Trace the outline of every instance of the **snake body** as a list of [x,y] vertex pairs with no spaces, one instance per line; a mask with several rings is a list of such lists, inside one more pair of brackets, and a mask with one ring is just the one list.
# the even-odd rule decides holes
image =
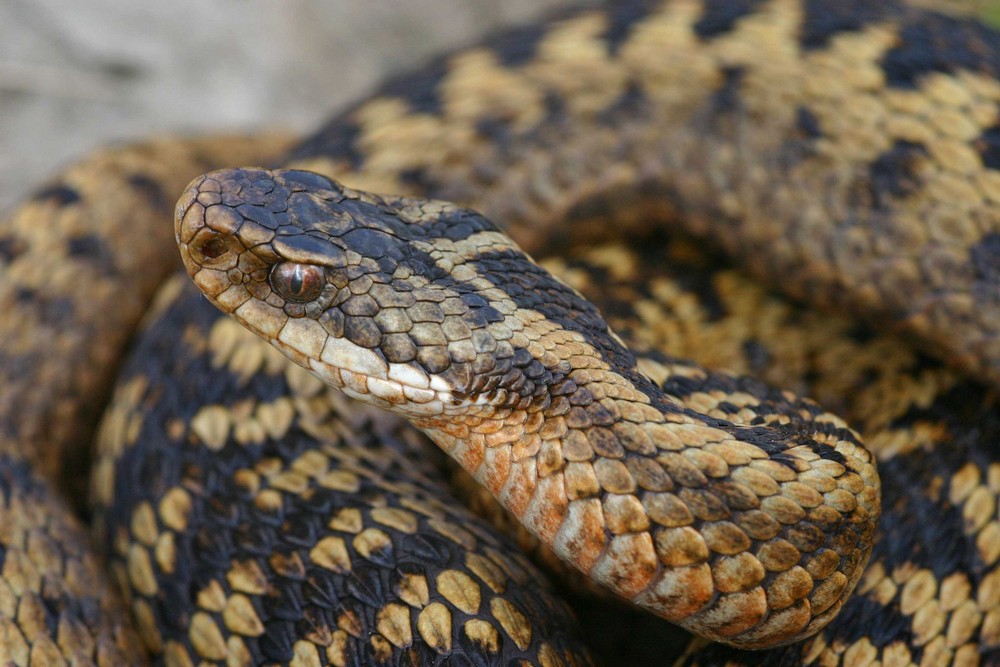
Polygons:
[[116,574],[130,592],[130,604],[145,643],[169,664],[192,664],[194,659],[245,664],[434,664],[445,657],[457,664],[594,664],[577,636],[568,607],[555,596],[534,567],[509,544],[447,494],[447,486],[427,447],[405,423],[362,408],[334,393],[214,311],[193,288],[176,278],[162,291],[157,315],[119,381],[115,406],[105,421],[94,489],[103,517],[101,528]]
[[870,455],[839,419],[805,405],[768,406],[767,397],[731,396],[746,409],[744,424],[715,419],[670,398],[637,371],[635,361],[596,311],[560,282],[541,271],[488,221],[468,210],[429,200],[380,197],[352,191],[309,171],[230,170],[209,174],[192,185],[178,206],[176,234],[187,271],[213,303],[331,385],[350,395],[407,416],[494,494],[527,527],[566,560],[622,596],[699,634],[756,648],[813,634],[836,614],[866,563],[879,510],[877,473]]
[[[1000,42],[988,28],[895,3],[678,0],[579,10],[446,57],[419,73],[391,82],[291,152],[292,166],[324,173],[356,188],[454,201],[482,212],[533,253],[681,224],[731,253],[747,270],[795,297],[891,323],[907,340],[879,338],[824,315],[814,320],[746,286],[743,278],[702,268],[704,290],[633,248],[604,251],[622,264],[576,259],[562,278],[631,272],[639,302],[606,300],[612,328],[643,349],[637,359],[573,291],[534,268],[480,216],[442,203],[365,195],[301,171],[291,171],[299,209],[266,210],[269,188],[227,192],[221,185],[259,172],[199,181],[206,190],[184,200],[182,230],[199,219],[231,240],[207,253],[247,259],[200,278],[214,299],[253,295],[294,323],[347,307],[324,321],[323,341],[293,324],[283,340],[258,312],[248,322],[306,364],[333,339],[346,341],[326,379],[391,403],[406,389],[361,378],[359,347],[425,370],[433,414],[410,414],[562,555],[624,594],[710,637],[748,646],[789,641],[829,623],[816,638],[754,658],[717,644],[684,647],[686,662],[961,663],[995,660],[1000,626],[994,398],[983,384],[997,381],[1000,288],[997,144]],[[423,466],[406,482],[380,450],[367,457],[334,449],[352,410],[330,409],[321,389],[286,386],[294,414],[255,374],[301,378],[246,341],[237,347],[203,332],[226,325],[179,321],[167,307],[146,335],[172,330],[147,352],[185,343],[249,372],[221,394],[170,391],[169,377],[124,380],[106,423],[94,484],[99,527],[145,646],[171,664],[281,662],[294,664],[588,662],[558,604],[513,571],[493,577],[508,599],[449,545],[431,568],[426,597],[407,598],[388,571],[415,574],[372,545],[379,531],[396,547],[409,525],[437,541],[444,533],[433,518],[460,516],[431,499]],[[135,216],[205,168],[270,161],[275,147],[238,142],[209,160],[203,146],[167,143],[121,150],[84,164],[11,217],[0,240],[7,309],[2,410],[4,524],[0,656],[12,664],[136,663],[141,652],[130,622],[105,593],[79,529],[51,484],[63,449],[86,436],[103,379],[97,367],[113,358],[162,270],[166,251],[126,249],[120,236]],[[479,387],[469,370],[484,353],[461,337],[420,341],[413,353],[391,331],[367,327],[369,286],[363,279],[406,267],[409,280],[449,280],[438,312],[423,304],[421,325],[458,316],[455,294],[481,297],[467,308],[510,330],[508,369]],[[877,508],[873,468],[844,423],[796,396],[664,356],[655,349],[738,367],[822,399],[856,423],[884,462],[886,515],[872,565],[862,574]],[[391,238],[341,244],[323,309],[276,300],[268,263],[322,264],[350,224]],[[355,531],[303,519],[320,486],[313,465],[339,479],[368,479]],[[351,542],[340,568],[370,573],[318,605],[333,551],[313,551],[305,535]],[[215,535],[214,527],[269,521],[277,554],[240,552],[256,542]],[[614,433],[637,404],[650,446],[682,440],[651,456],[642,435]],[[146,419],[169,394],[191,421]],[[533,390],[561,381],[572,419]],[[282,450],[274,441],[289,428],[319,442],[304,461],[301,440]],[[444,234],[440,246],[400,231],[401,218]],[[406,438],[359,418],[381,448]],[[501,544],[475,528],[474,539],[444,538],[476,550]],[[290,267],[281,288],[310,286],[310,270]],[[409,520],[400,498],[416,496],[435,506]],[[168,469],[162,443],[187,446],[179,469]],[[580,373],[558,355],[565,349],[594,365]],[[146,164],[163,154],[186,158],[158,172]],[[727,474],[750,469],[749,494]],[[216,408],[205,412],[179,401],[185,393]],[[754,524],[755,503],[778,507]],[[176,487],[208,504],[178,503]],[[677,643],[653,655],[663,661],[683,648]],[[504,410],[516,426],[491,428]],[[490,563],[522,563],[497,551]],[[594,479],[566,476],[589,465]],[[249,513],[224,500],[242,495]],[[365,612],[343,617],[351,599]],[[751,312],[734,293],[764,308]],[[531,617],[546,629],[524,632]]]

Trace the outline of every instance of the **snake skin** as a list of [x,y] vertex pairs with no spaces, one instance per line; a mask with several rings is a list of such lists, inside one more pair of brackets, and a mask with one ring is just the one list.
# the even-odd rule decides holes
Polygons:
[[[633,343],[641,359],[652,348],[709,366],[723,366],[814,397],[856,426],[879,460],[883,513],[872,558],[856,590],[837,617],[813,640],[766,652],[744,653],[716,645],[691,644],[682,665],[894,664],[997,664],[1000,659],[1000,528],[997,444],[1000,425],[996,392],[916,350],[904,339],[875,331],[848,318],[810,310],[766,290],[689,240],[653,237],[578,252],[544,263],[601,308],[614,328]],[[612,649],[633,658],[620,664],[652,664],[658,656],[671,655],[663,645],[638,654],[624,632]],[[654,379],[664,378],[678,362],[649,359],[639,366]],[[691,396],[688,381],[674,381],[663,388],[680,397]]]
[[[871,457],[843,422],[814,405],[731,389],[720,398],[743,409],[735,421],[717,418],[662,392],[636,369],[636,361],[591,305],[539,268],[489,221],[468,210],[430,200],[386,198],[356,192],[312,172],[229,169],[196,179],[178,204],[176,234],[186,269],[211,302],[327,383],[353,397],[405,416],[452,456],[529,529],[568,562],[624,598],[705,637],[753,648],[788,642],[814,634],[838,612],[867,562],[879,509],[877,473]],[[283,270],[301,271],[284,284]]]
[[[884,512],[870,564],[840,615],[811,640],[752,655],[697,639],[686,644],[658,623],[619,609],[618,622],[589,601],[579,612],[588,639],[610,664],[661,664],[682,656],[684,664],[996,664],[1000,661],[996,425],[998,247],[998,41],[995,33],[971,21],[933,14],[896,2],[674,0],[662,3],[625,2],[571,13],[449,56],[417,74],[400,78],[343,114],[293,152],[294,166],[324,172],[353,187],[446,199],[481,210],[534,254],[679,224],[733,254],[745,269],[790,295],[892,326],[906,338],[889,338],[839,316],[800,310],[689,246],[655,236],[549,264],[561,278],[597,302],[610,325],[638,351],[641,372],[660,384],[684,369],[696,382],[663,385],[667,392],[721,419],[739,417],[740,405],[719,399],[739,383],[694,393],[703,371],[661,353],[734,369],[815,398],[858,428],[880,461]],[[130,324],[168,265],[169,250],[150,229],[166,229],[166,212],[147,214],[196,173],[227,164],[268,164],[277,147],[242,142],[211,158],[212,146],[172,140],[105,153],[48,187],[0,226],[0,302],[3,306],[0,408],[2,531],[0,538],[0,662],[15,664],[141,664],[138,626],[147,650],[157,648],[143,611],[130,621],[108,589],[65,498],[78,499],[84,449]],[[239,592],[220,579],[223,590],[196,599],[199,623],[169,625],[170,664],[213,664],[218,639],[263,648],[226,625],[221,603]],[[97,519],[98,533],[110,545],[115,580],[130,580],[128,553],[146,551],[158,567],[171,561],[145,541],[172,531],[167,523],[125,506]],[[94,498],[148,497],[108,491],[113,471],[104,460]],[[337,665],[328,635],[304,633],[320,657]],[[130,603],[159,597],[128,586]],[[109,425],[105,442],[131,442]],[[387,475],[391,464],[376,456],[370,464]],[[565,656],[585,655],[567,638]],[[488,664],[500,659],[488,651],[475,654]],[[504,642],[517,636],[492,625]]]
[[82,506],[86,463],[97,420],[110,394],[117,358],[157,286],[170,271],[169,202],[173,191],[199,172],[234,160],[264,162],[287,147],[289,139],[236,137],[190,141],[160,140],[101,152],[72,166],[4,220],[0,230],[0,446],[0,665],[96,664],[101,665],[142,664],[141,644],[103,572],[71,507]]
[[592,666],[566,604],[554,597],[541,574],[511,545],[452,499],[425,443],[400,421],[324,390],[323,385],[224,318],[178,277],[162,290],[154,317],[132,351],[103,425],[93,483],[104,538],[115,578],[122,583],[145,644],[169,665],[223,660],[243,664],[321,665],[434,664],[446,656],[455,665],[516,664]]

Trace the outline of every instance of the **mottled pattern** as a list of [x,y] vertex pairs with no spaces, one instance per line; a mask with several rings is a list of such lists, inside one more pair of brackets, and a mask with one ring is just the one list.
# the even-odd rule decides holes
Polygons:
[[103,151],[75,164],[0,223],[0,462],[0,665],[120,665],[140,662],[139,644],[70,507],[81,507],[90,442],[126,340],[157,285],[176,262],[169,246],[169,194],[200,170],[235,160],[264,161],[288,143],[286,138],[238,138],[189,141],[174,138]]
[[[1000,659],[1000,471],[997,448],[1000,426],[995,393],[918,352],[903,340],[875,332],[848,319],[817,313],[778,298],[687,240],[656,236],[594,249],[544,263],[600,306],[614,326],[640,350],[652,348],[712,366],[723,366],[813,395],[855,423],[878,457],[883,490],[883,514],[872,558],[856,591],[842,611],[814,640],[765,653],[746,653],[693,643],[687,664],[855,664],[877,660],[885,664],[993,664]],[[661,353],[639,352],[640,366],[655,379],[692,363],[657,360]],[[663,388],[727,411],[708,395],[692,395],[683,383],[668,379]],[[657,647],[642,655],[672,655],[669,644]],[[621,664],[642,664],[645,656]]]
[[841,420],[810,403],[761,386],[688,370],[663,391],[638,370],[635,359],[590,303],[535,264],[490,222],[471,211],[436,201],[382,197],[356,192],[311,172],[231,169],[196,178],[177,206],[176,233],[187,272],[214,304],[332,386],[354,397],[405,416],[453,457],[527,527],[562,558],[623,597],[698,634],[739,646],[762,647],[810,636],[836,615],[867,563],[879,510],[878,478],[870,455]]
[[[972,22],[926,13],[903,2],[624,0],[603,8],[575,11],[451,55],[361,101],[296,150],[297,165],[325,172],[354,187],[443,198],[472,206],[507,227],[520,244],[535,253],[678,223],[731,252],[749,271],[788,293],[879,321],[886,317],[951,367],[839,317],[797,310],[688,246],[653,237],[549,266],[596,301],[607,320],[637,351],[638,375],[621,374],[648,401],[659,392],[716,422],[775,421],[775,411],[792,410],[790,428],[815,429],[820,412],[810,403],[676,359],[692,356],[705,366],[723,366],[816,398],[858,427],[881,461],[885,510],[871,562],[841,613],[812,640],[754,655],[697,639],[685,649],[690,664],[994,664],[1000,644],[1000,532],[995,395],[953,367],[993,383],[998,377],[1000,95],[997,34]],[[257,521],[268,542],[304,554],[312,470],[374,471],[373,489],[399,471],[384,455],[336,455],[321,446],[318,459],[254,460],[239,478],[215,477],[205,448],[259,450],[288,408],[273,409],[266,388],[239,406],[216,394],[196,419],[171,421],[161,447],[183,436],[197,459],[182,491],[203,503],[201,544],[183,531],[184,495],[176,492],[154,507],[153,494],[180,487],[144,488],[126,476],[157,480],[157,450],[138,472],[109,464],[139,451],[133,434],[145,425],[144,379],[125,384],[103,430],[111,451],[103,453],[93,487],[102,514],[112,498],[125,503],[96,522],[133,609],[133,623],[108,591],[65,500],[51,489],[56,476],[66,476],[77,501],[83,452],[120,348],[169,255],[149,207],[171,200],[180,183],[215,164],[262,163],[277,144],[170,141],[102,153],[48,186],[0,226],[0,380],[0,513],[0,662],[16,664],[140,664],[135,632],[171,664],[245,662],[253,655],[293,655],[292,664],[360,659],[347,645],[393,659],[407,642],[398,607],[371,626],[310,624],[299,603],[317,598],[299,576],[314,560],[256,557],[258,565],[293,591],[287,600],[270,589],[248,607],[228,577],[175,567],[204,550],[204,559],[226,573],[237,566],[219,555],[247,545],[221,529],[236,517],[267,518],[279,506],[297,519],[279,527]],[[365,324],[370,303],[361,298],[328,327],[402,365],[446,366],[459,386],[464,378],[439,351],[420,353],[412,332],[434,347],[460,347],[467,364],[486,363],[461,330],[420,326],[486,307],[464,302],[383,323],[395,332]],[[675,631],[627,611],[585,602],[586,633],[610,664],[669,664],[684,648]],[[447,627],[456,647],[488,662],[500,654],[472,647],[529,640],[516,615],[492,616],[473,641],[459,613],[445,625],[436,605],[423,626],[410,615],[413,661],[438,662]],[[548,300],[517,293],[503,254],[470,267],[520,310],[527,303],[557,320],[568,294],[557,288]],[[414,439],[348,408],[354,439],[413,443]],[[242,515],[203,494],[218,485],[259,503]],[[520,656],[535,664],[560,664],[536,629]],[[281,288],[305,295],[315,288],[315,275],[294,268],[281,274]],[[223,355],[234,368],[263,368],[253,345]],[[373,541],[348,539],[335,525],[354,562],[371,563]],[[587,351],[606,365],[628,359],[615,339]],[[521,373],[516,393],[545,379],[523,354]],[[221,584],[183,591],[162,574],[170,567],[183,580]],[[691,525],[704,526],[714,506],[695,497]],[[274,642],[254,635],[253,619],[277,628]],[[330,409],[324,392],[296,415]],[[689,551],[701,564],[722,564],[718,553]],[[370,592],[354,583],[368,610],[383,609]],[[173,618],[160,599],[193,611],[190,617]],[[467,249],[478,229],[448,240]],[[314,250],[300,244],[286,249],[303,260]],[[377,524],[371,497],[357,507]],[[727,569],[729,584],[754,571]],[[754,406],[731,398],[760,391]],[[594,340],[593,320],[574,332]],[[733,443],[759,432],[725,432]]]
[[448,496],[425,441],[399,419],[358,405],[332,391],[210,307],[189,282],[174,281],[163,289],[155,316],[131,353],[103,426],[93,482],[101,536],[147,647],[169,664],[380,665],[591,665],[565,604],[553,597],[542,577],[515,549]]
[[[612,193],[617,203],[577,234],[582,239],[610,220],[625,230],[648,216],[672,221],[726,249],[753,273],[794,296],[871,318],[891,318],[929,349],[987,381],[1000,382],[1000,286],[993,272],[978,270],[969,253],[1000,232],[1000,180],[995,147],[1000,118],[1000,36],[968,18],[944,17],[896,1],[790,0],[725,2],[676,0],[661,3],[624,0],[611,10],[595,9],[560,18],[534,39],[533,58],[506,65],[507,38],[499,38],[438,61],[431,75],[406,78],[337,117],[294,152],[295,166],[317,170],[361,190],[423,195],[471,206],[509,229],[522,246],[533,253],[545,239],[565,240],[560,222],[583,203]],[[411,102],[416,96],[435,98],[433,108]],[[625,28],[620,19],[631,11],[639,20]]]
[[0,453],[0,621],[0,659],[4,665],[95,665],[108,667],[139,662],[143,654],[129,618],[125,615],[119,598],[112,593],[100,563],[91,552],[86,534],[64,499],[52,487],[51,480],[44,479],[26,460]]

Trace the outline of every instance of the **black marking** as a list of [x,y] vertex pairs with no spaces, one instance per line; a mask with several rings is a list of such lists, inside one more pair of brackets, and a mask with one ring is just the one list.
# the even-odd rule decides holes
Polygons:
[[754,12],[758,6],[763,5],[763,0],[704,0],[702,16],[695,22],[693,27],[696,34],[703,40],[709,40],[732,30],[738,20]]
[[[1000,73],[1000,33],[973,20],[927,13],[921,14],[913,22],[903,26],[900,32],[898,45],[886,53],[881,63],[890,86],[913,88],[921,77],[931,72],[952,73],[963,70],[981,73],[996,78]],[[865,2],[865,6],[882,4]]]
[[796,460],[782,456],[788,449],[804,445],[822,458],[846,465],[846,458],[831,446],[819,443],[808,434],[803,433],[803,426],[816,431],[821,424],[810,422],[805,424],[773,424],[768,426],[734,427],[726,429],[737,439],[754,445],[766,452],[771,459],[796,469]]
[[772,355],[766,346],[755,340],[752,339],[744,341],[742,345],[743,354],[749,365],[751,373],[760,374],[770,365],[772,359]]
[[517,251],[510,250],[484,253],[470,262],[478,274],[508,295],[520,308],[537,311],[566,329],[580,333],[606,363],[634,383],[637,389],[647,394],[659,408],[668,409],[659,392],[644,378],[634,371],[636,360],[630,351],[609,335],[607,324],[593,304],[580,298],[571,288],[555,280],[539,267],[527,261],[523,254]]
[[18,286],[15,291],[15,301],[19,303],[26,304],[34,300],[37,294],[37,291],[29,287],[22,286]]
[[837,620],[826,633],[828,643],[837,642],[849,646],[862,639],[866,639],[876,648],[882,648],[900,640],[907,646],[913,646],[912,620],[901,612],[897,604],[883,605],[865,595],[852,595],[846,602]]
[[259,645],[263,656],[269,661],[280,663],[290,662],[294,656],[293,647],[296,638],[294,622],[289,621],[275,620],[265,623],[265,632],[259,640]]
[[12,263],[18,257],[26,251],[24,242],[19,239],[11,237],[0,237],[0,261],[7,263]]
[[1000,170],[1000,125],[996,125],[986,130],[973,142],[973,146],[979,154],[985,167],[996,170]]
[[[716,286],[716,274],[693,261],[671,259],[671,279],[685,291],[694,295],[706,319],[711,322],[717,322],[730,314]],[[632,247],[642,259],[641,265],[653,267],[662,264],[663,248],[668,247],[669,242],[666,235],[655,234],[644,243]],[[714,269],[729,265],[728,261],[721,256],[713,254],[708,261]],[[637,287],[643,294],[649,296],[646,289],[647,281],[642,280]],[[709,253],[709,249],[699,242],[700,249]]]
[[[387,256],[400,261],[410,254],[405,241],[378,229],[358,228],[346,232],[342,237],[350,249],[366,257],[379,258]],[[317,243],[322,248],[322,241]]]
[[319,155],[326,156],[333,160],[342,160],[346,162],[351,170],[359,170],[364,162],[363,153],[358,144],[361,133],[360,126],[351,117],[351,111],[334,118],[290,153],[289,159],[293,161]]
[[982,477],[1000,454],[1000,412],[987,390],[968,380],[939,395],[928,408],[914,407],[892,424],[897,427],[920,423],[938,424],[946,427],[943,436],[932,446],[892,458],[879,466],[883,485],[883,536],[877,545],[875,555],[885,551],[887,561],[894,563],[912,562],[915,566],[930,568],[939,581],[956,572],[969,573],[974,589],[977,577],[986,571],[975,545],[976,535],[965,532],[962,507],[951,504],[948,483],[960,469],[971,464],[978,467]]
[[161,186],[157,181],[141,173],[133,173],[128,175],[126,179],[130,186],[137,190],[155,206],[159,208],[164,208],[169,207],[172,203],[171,198],[166,195]]
[[729,310],[726,306],[716,286],[713,276],[705,272],[683,272],[674,279],[685,291],[695,294],[699,305],[703,311],[706,318],[709,322],[716,322],[721,320],[729,314]]
[[631,33],[632,28],[636,23],[640,22],[648,15],[657,8],[657,3],[648,0],[634,1],[612,3],[606,10],[607,26],[602,36],[606,42],[609,54],[616,55]]
[[805,664],[804,647],[811,647],[813,642],[797,642],[791,645],[764,651],[744,651],[717,642],[711,643],[687,656],[679,664],[685,667],[691,667],[705,665],[735,665],[761,667],[795,667]]
[[587,220],[585,221],[595,220],[600,221],[603,225],[605,220],[609,220],[614,219],[615,209],[616,204],[611,197],[605,196],[584,197],[572,205],[565,217],[570,220]]
[[[873,559],[881,557],[892,563],[910,562],[917,566],[930,568],[939,581],[957,571],[974,572],[980,569],[973,538],[964,534],[962,511],[946,500],[947,490],[931,493],[938,483],[934,479],[947,480],[950,466],[942,466],[935,456],[919,452],[905,457],[897,457],[879,467],[883,485],[883,515],[880,525],[881,537],[873,554]],[[936,502],[931,495],[944,496]]]
[[15,293],[15,299],[20,303],[28,307],[36,314],[39,321],[54,328],[61,328],[72,324],[75,312],[75,305],[74,300],[68,297],[48,296],[36,290],[19,286]]
[[554,120],[563,120],[567,117],[566,103],[565,99],[558,92],[548,89],[544,92],[543,101],[543,105],[546,111],[547,118],[551,121]]
[[440,82],[447,76],[449,69],[449,62],[448,57],[435,59],[427,66],[417,71],[408,73],[389,79],[379,90],[379,94],[383,96],[399,98],[407,102],[412,112],[439,115],[443,109],[439,88]]
[[549,27],[545,22],[515,29],[495,37],[489,44],[499,62],[507,67],[517,67],[531,61],[535,56],[539,42],[548,33]]
[[433,188],[433,181],[430,173],[430,169],[426,167],[415,167],[402,170],[399,173],[399,181],[407,186],[415,192],[430,192]]
[[723,79],[722,84],[713,94],[710,102],[713,113],[729,113],[739,110],[742,105],[740,97],[740,87],[745,75],[745,68],[737,66],[722,68]]
[[46,187],[38,191],[33,195],[32,199],[39,202],[44,201],[52,202],[61,207],[75,203],[81,200],[82,198],[78,191],[67,185],[59,183]]
[[803,137],[809,139],[815,139],[823,136],[822,128],[818,119],[806,106],[799,106],[796,113],[796,127]]
[[111,248],[103,238],[95,234],[87,234],[70,238],[67,242],[67,248],[69,256],[76,259],[87,261],[95,266],[102,275],[109,276],[114,276],[117,272],[114,253]]
[[624,118],[634,118],[640,116],[648,109],[649,103],[648,99],[640,84],[635,81],[630,81],[623,92],[607,107],[599,113],[598,119],[600,123],[611,126],[619,126]]
[[307,192],[317,193],[321,191],[334,191],[336,187],[329,177],[314,172],[294,169],[280,171],[283,179],[293,192]]
[[[471,210],[462,208],[456,208],[445,212],[441,212],[434,221],[425,226],[427,236],[431,238],[446,238],[453,241],[465,240],[475,234],[486,231],[496,231],[496,226],[488,219]],[[422,257],[427,256],[414,250],[412,254]]]
[[993,232],[982,237],[970,250],[970,256],[972,264],[976,272],[976,278],[981,281],[1000,286],[1000,233]]
[[929,154],[923,145],[907,141],[896,141],[892,148],[882,154],[873,161],[869,169],[869,187],[873,202],[877,207],[886,204],[890,199],[904,197],[917,191],[921,185],[920,168]]
[[899,15],[902,8],[898,0],[881,0],[874,2],[867,0],[804,0],[804,16],[799,37],[800,44],[806,51],[825,47],[834,36],[842,33],[860,31],[869,25],[885,21],[887,17]]
[[[691,376],[675,375],[668,377],[662,385],[663,391],[671,396],[688,397],[696,393],[721,394],[747,393],[763,399],[753,410],[761,416],[776,414],[797,415],[788,424],[736,424],[729,420],[712,418],[706,419],[693,410],[687,410],[688,414],[714,427],[727,431],[739,440],[755,445],[767,453],[771,459],[794,469],[798,468],[798,461],[784,453],[791,448],[804,445],[822,458],[844,464],[846,460],[843,455],[831,446],[819,443],[815,438],[821,435],[842,440],[855,441],[853,434],[848,430],[814,419],[823,412],[816,404],[798,399],[789,401],[782,393],[755,379],[708,371]],[[731,414],[737,412],[736,406],[722,404],[719,408]]]
[[482,137],[498,143],[506,143],[511,138],[511,119],[495,116],[487,116],[476,120],[475,129],[477,134]]

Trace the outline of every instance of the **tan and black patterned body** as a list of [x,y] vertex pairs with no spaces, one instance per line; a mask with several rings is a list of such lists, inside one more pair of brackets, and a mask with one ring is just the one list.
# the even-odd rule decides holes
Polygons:
[[114,406],[105,420],[94,478],[94,494],[115,579],[129,592],[129,604],[147,646],[169,664],[186,665],[202,660],[241,664],[344,665],[395,664],[529,664],[586,666],[592,664],[565,603],[555,598],[541,574],[512,546],[450,497],[426,442],[401,420],[359,405],[334,392],[211,308],[191,286],[177,277],[162,291],[156,312],[120,379]]
[[288,145],[287,137],[232,138],[189,141],[171,139],[104,151],[71,167],[10,216],[0,227],[0,476],[0,664],[128,664],[140,660],[140,646],[116,596],[110,590],[71,506],[81,507],[89,445],[126,341],[158,284],[176,262],[169,251],[169,193],[199,171],[235,160],[266,161]]
[[[714,389],[700,382],[701,371],[682,372],[694,363],[655,358],[650,348],[712,367],[724,367],[811,395],[855,425],[878,458],[882,489],[883,514],[872,558],[856,590],[839,615],[813,640],[763,653],[742,653],[718,646],[694,643],[684,664],[853,664],[871,660],[887,664],[995,664],[1000,643],[1000,528],[997,439],[1000,432],[996,392],[921,353],[901,338],[877,333],[845,317],[812,311],[778,297],[686,240],[653,236],[585,251],[545,262],[546,268],[561,276],[606,312],[611,325],[636,347],[641,369],[658,381],[665,378],[664,391],[699,404],[719,417],[733,416],[733,409],[718,402],[712,394],[732,391],[732,384],[717,379]],[[633,664],[644,664],[667,651],[662,646],[657,651],[633,653]]]
[[[748,418],[744,404],[726,399],[755,385],[644,352],[649,347],[746,372],[817,399],[858,427],[881,461],[885,512],[870,565],[840,614],[814,639],[762,655],[695,641],[687,650],[690,663],[990,664],[998,659],[1000,524],[998,514],[994,394],[953,368],[996,383],[998,353],[998,41],[995,33],[976,24],[914,9],[905,3],[820,0],[668,0],[581,10],[454,54],[415,75],[402,77],[337,118],[293,153],[296,166],[319,170],[353,187],[447,199],[475,208],[505,227],[530,252],[640,233],[667,223],[684,225],[735,255],[752,272],[795,296],[850,310],[876,323],[887,316],[946,365],[927,360],[905,341],[874,336],[829,315],[801,314],[729,271],[656,277],[644,267],[692,256],[611,248],[572,263],[558,275],[576,288],[611,287],[615,294],[599,305],[612,328],[639,349],[639,373],[663,385],[668,394],[718,421]],[[93,161],[81,165],[82,182],[52,188],[4,224],[0,236],[4,295],[0,407],[4,530],[0,543],[0,662],[119,664],[137,645],[114,598],[106,594],[76,522],[51,486],[54,468],[78,478],[78,469],[53,453],[86,436],[99,385],[149,287],[133,288],[154,273],[129,244],[104,221],[111,215],[146,233],[145,203],[191,177],[176,161],[157,162],[149,147],[117,152],[110,182]],[[220,560],[203,581],[225,579],[222,595],[188,596],[201,613],[159,634],[146,622],[169,581],[145,567],[176,564],[164,542],[191,535],[175,529],[176,505],[157,503],[153,517],[142,506],[152,496],[111,493],[97,481],[98,506],[113,496],[141,499],[103,523],[142,627],[142,638],[180,664],[219,661],[220,636],[237,661],[261,646],[248,625],[226,626],[225,605],[240,594],[225,575],[235,564]],[[107,468],[114,455],[140,446],[115,426],[116,413],[142,423],[135,385],[104,429],[111,449],[97,477],[129,479],[130,467]],[[656,645],[656,625],[637,639],[630,623],[613,655],[626,664],[670,661],[681,647]],[[196,449],[220,434],[216,418],[169,425]],[[228,422],[243,411],[209,411],[232,428],[224,448],[233,448],[269,421]],[[332,635],[305,631],[291,645],[335,663]],[[814,407],[773,393],[761,404],[797,411],[803,425],[815,425]],[[610,620],[591,625],[588,633],[607,648],[618,629]],[[257,147],[246,143],[232,163],[259,162]],[[198,171],[219,165],[196,157]],[[292,461],[263,464],[267,473]],[[283,505],[295,491],[277,490]]]
[[400,78],[341,116],[293,153],[296,165],[325,173],[349,186],[383,193],[416,194],[468,205],[509,229],[528,252],[549,235],[565,213],[594,217],[594,224],[647,225],[642,213],[681,224],[736,256],[754,273],[791,294],[868,317],[893,319],[927,346],[980,377],[998,381],[1000,284],[995,268],[1000,260],[1000,48],[996,33],[972,21],[933,14],[897,1],[747,0],[631,0],[572,14],[543,27],[532,27],[441,59],[431,70]]
[[232,169],[197,178],[178,205],[176,232],[185,268],[210,301],[329,384],[352,396],[407,417],[461,464],[535,535],[591,578],[625,598],[700,635],[754,648],[812,635],[836,614],[866,564],[879,511],[878,477],[871,457],[840,419],[788,396],[730,391],[721,399],[742,409],[734,419],[719,419],[663,392],[636,368],[636,360],[587,301],[545,272],[487,220],[469,210],[430,200],[384,198],[353,191],[312,172]]

